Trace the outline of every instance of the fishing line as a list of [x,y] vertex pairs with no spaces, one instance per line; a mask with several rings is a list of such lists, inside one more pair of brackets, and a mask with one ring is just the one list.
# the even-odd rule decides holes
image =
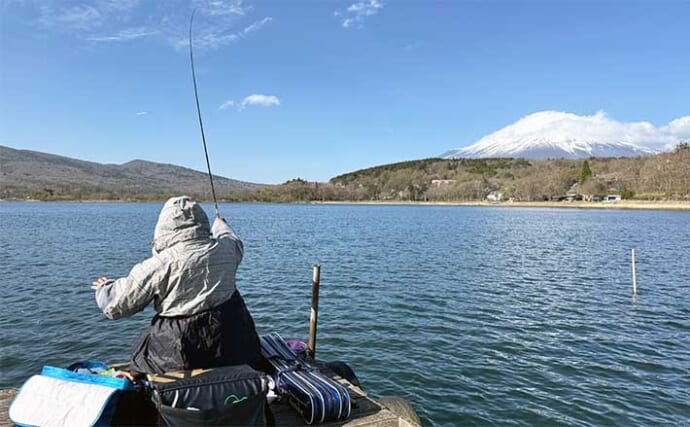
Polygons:
[[195,7],[190,18],[189,33],[189,47],[191,67],[196,105],[199,123],[204,149],[206,161],[215,208],[215,213],[216,217],[220,217],[213,180],[205,136],[200,108],[195,72],[192,37],[192,29],[193,19],[197,10]]

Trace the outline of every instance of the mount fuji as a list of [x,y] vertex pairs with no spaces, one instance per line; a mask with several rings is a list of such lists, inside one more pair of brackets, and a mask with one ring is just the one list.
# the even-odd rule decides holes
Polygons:
[[470,158],[505,157],[534,159],[557,158],[576,159],[594,157],[631,157],[657,153],[671,148],[690,133],[690,115],[673,121],[666,126],[657,128],[648,122],[623,123],[610,119],[602,111],[590,116],[580,116],[575,114],[555,111],[544,111],[531,114],[504,128],[485,136],[470,146],[449,151],[440,156],[444,158]]

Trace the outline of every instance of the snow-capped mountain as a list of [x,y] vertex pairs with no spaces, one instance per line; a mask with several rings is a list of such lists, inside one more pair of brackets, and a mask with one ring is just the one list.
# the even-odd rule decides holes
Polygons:
[[539,159],[548,158],[628,157],[651,154],[671,148],[681,141],[690,128],[690,115],[673,121],[666,126],[658,128],[647,122],[623,123],[610,119],[602,111],[590,116],[580,116],[575,114],[555,111],[544,111],[531,114],[508,126],[482,138],[470,146],[449,151],[443,154],[442,158],[470,158],[505,157]]

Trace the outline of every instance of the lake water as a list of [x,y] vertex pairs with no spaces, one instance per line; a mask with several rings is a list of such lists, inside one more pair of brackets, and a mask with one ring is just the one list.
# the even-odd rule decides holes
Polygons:
[[[287,338],[307,339],[313,263],[322,264],[322,275],[317,352],[320,359],[348,361],[372,396],[396,394],[411,400],[426,425],[621,425],[690,425],[690,212],[610,211],[427,206],[227,205],[220,208],[245,242],[245,259],[238,273],[238,283],[261,333],[277,331]],[[0,309],[1,387],[16,387],[46,364],[64,366],[78,360],[126,361],[132,339],[148,325],[151,309],[126,320],[106,321],[96,306],[90,284],[97,276],[124,276],[134,264],[151,255],[149,243],[161,204],[0,203],[1,304]],[[638,298],[631,298],[630,248],[637,248]]]

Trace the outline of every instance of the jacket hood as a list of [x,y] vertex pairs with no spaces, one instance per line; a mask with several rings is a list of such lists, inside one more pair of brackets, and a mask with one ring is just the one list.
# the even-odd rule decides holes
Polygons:
[[181,196],[169,199],[164,205],[160,213],[158,221],[155,227],[153,245],[154,252],[159,252],[179,242],[193,240],[210,238],[210,230],[208,217],[200,205],[187,196]]

